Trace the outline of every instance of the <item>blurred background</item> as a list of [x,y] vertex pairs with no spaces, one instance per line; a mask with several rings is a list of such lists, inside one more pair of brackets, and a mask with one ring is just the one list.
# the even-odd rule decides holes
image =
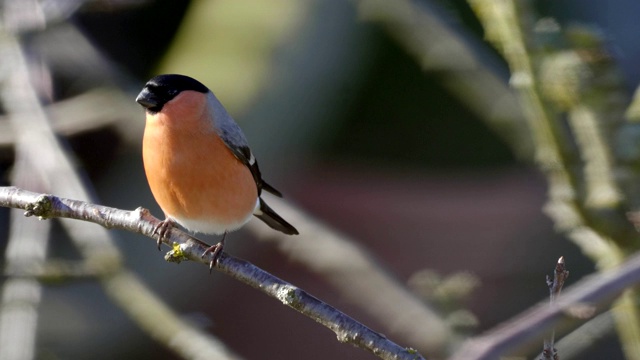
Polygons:
[[[141,151],[144,112],[133,100],[149,77],[163,73],[182,73],[198,79],[212,89],[242,127],[260,163],[264,178],[284,193],[285,199],[326,225],[354,240],[388,275],[410,288],[458,276],[474,285],[453,305],[425,299],[444,314],[458,314],[462,319],[448,318],[463,333],[481,333],[549,296],[545,280],[559,256],[564,256],[571,274],[567,286],[596,269],[578,247],[554,230],[553,222],[541,211],[548,197],[545,178],[532,163],[533,147],[516,94],[509,88],[509,69],[496,50],[483,41],[483,28],[465,1],[436,1],[245,0],[143,1],[4,1],[2,26],[19,34],[24,51],[36,59],[30,75],[42,103],[48,107],[53,126],[103,205],[126,209],[146,207],[158,218],[163,215],[150,194],[142,166]],[[233,352],[246,359],[371,359],[374,355],[336,341],[334,333],[250,287],[214,271],[211,275],[198,263],[168,264],[149,238],[112,229],[126,266],[141,278],[180,317],[222,340]],[[105,295],[99,282],[85,278],[80,281],[62,281],[44,287],[38,313],[35,355],[41,359],[180,358],[142,329]],[[628,101],[639,81],[640,46],[638,42],[640,3],[632,0],[595,1],[530,1],[531,17],[552,19],[558,28],[585,23],[601,34],[621,80],[620,92]],[[229,233],[226,250],[309,292],[404,346],[419,347],[395,336],[384,319],[376,318],[284,251],[278,243],[259,240],[248,230]],[[6,117],[0,119],[0,156],[3,185],[9,184],[15,153],[12,127]],[[77,259],[81,256],[55,221],[49,240],[49,258]],[[581,359],[623,358],[615,332],[611,331]],[[6,249],[9,233],[9,210],[0,209],[0,247]],[[23,11],[33,15],[32,5],[38,7],[39,27],[15,17]],[[305,242],[304,232],[290,242]],[[198,237],[213,244],[216,237]]]

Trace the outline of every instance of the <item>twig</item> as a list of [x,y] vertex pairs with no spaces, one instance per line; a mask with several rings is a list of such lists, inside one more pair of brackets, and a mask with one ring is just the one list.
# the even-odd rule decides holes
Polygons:
[[536,346],[535,342],[541,339],[545,331],[563,321],[589,318],[601,311],[617,296],[621,294],[625,289],[640,282],[640,252],[632,256],[623,264],[618,267],[587,277],[564,291],[563,296],[556,299],[556,305],[551,307],[546,303],[541,303],[481,336],[473,338],[450,358],[450,360],[466,360],[495,359],[512,350]]
[[[243,260],[232,257],[223,253],[218,260],[217,269],[279,300],[284,304],[321,323],[336,333],[339,341],[352,344],[367,350],[384,359],[424,359],[414,350],[401,347],[334,308],[324,303],[300,289],[266,272]],[[131,231],[153,238],[153,231],[160,221],[141,208],[131,211],[122,210],[54,196],[34,193],[12,187],[0,187],[0,206],[19,208],[25,210],[25,216],[36,216],[42,219],[61,217],[89,221],[106,227]],[[189,260],[208,265],[211,260],[211,255],[201,256],[209,245],[174,228],[163,242],[173,248],[165,256],[166,261],[177,262]]]
[[[553,279],[547,277],[547,283],[550,293],[550,299],[549,303],[551,307],[555,306],[556,301],[569,274],[570,273],[566,270],[564,257],[560,257],[554,269],[554,274]],[[549,338],[545,338],[542,355],[542,360],[559,360],[559,356],[554,344],[555,340],[555,330],[552,330]]]

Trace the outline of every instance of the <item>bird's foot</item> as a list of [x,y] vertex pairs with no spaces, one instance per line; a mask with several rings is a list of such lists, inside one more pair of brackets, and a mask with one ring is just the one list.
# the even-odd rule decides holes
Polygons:
[[226,232],[225,232],[220,242],[206,249],[202,255],[201,254],[201,258],[203,258],[209,253],[211,253],[211,260],[209,264],[210,273],[211,272],[213,268],[217,263],[219,257],[224,247],[225,240],[226,236]]
[[166,218],[166,219],[160,222],[154,229],[153,234],[158,236],[157,240],[157,244],[158,250],[161,250],[161,245],[166,236],[175,225],[175,221],[170,218]]

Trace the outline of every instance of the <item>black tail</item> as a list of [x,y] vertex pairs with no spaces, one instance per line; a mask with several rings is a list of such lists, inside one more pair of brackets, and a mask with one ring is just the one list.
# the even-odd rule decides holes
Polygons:
[[280,216],[265,203],[263,199],[260,198],[260,213],[254,214],[257,217],[264,222],[270,227],[274,229],[282,232],[289,235],[296,235],[300,233],[295,228]]
[[276,196],[282,198],[283,196],[281,192],[276,189],[272,186],[267,183],[263,180],[261,180],[261,186],[262,190],[264,190]]

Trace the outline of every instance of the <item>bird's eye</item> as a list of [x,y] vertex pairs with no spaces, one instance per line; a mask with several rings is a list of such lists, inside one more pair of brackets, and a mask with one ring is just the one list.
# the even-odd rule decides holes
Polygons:
[[175,89],[172,89],[168,90],[168,95],[172,97],[176,95],[178,92],[179,91]]

